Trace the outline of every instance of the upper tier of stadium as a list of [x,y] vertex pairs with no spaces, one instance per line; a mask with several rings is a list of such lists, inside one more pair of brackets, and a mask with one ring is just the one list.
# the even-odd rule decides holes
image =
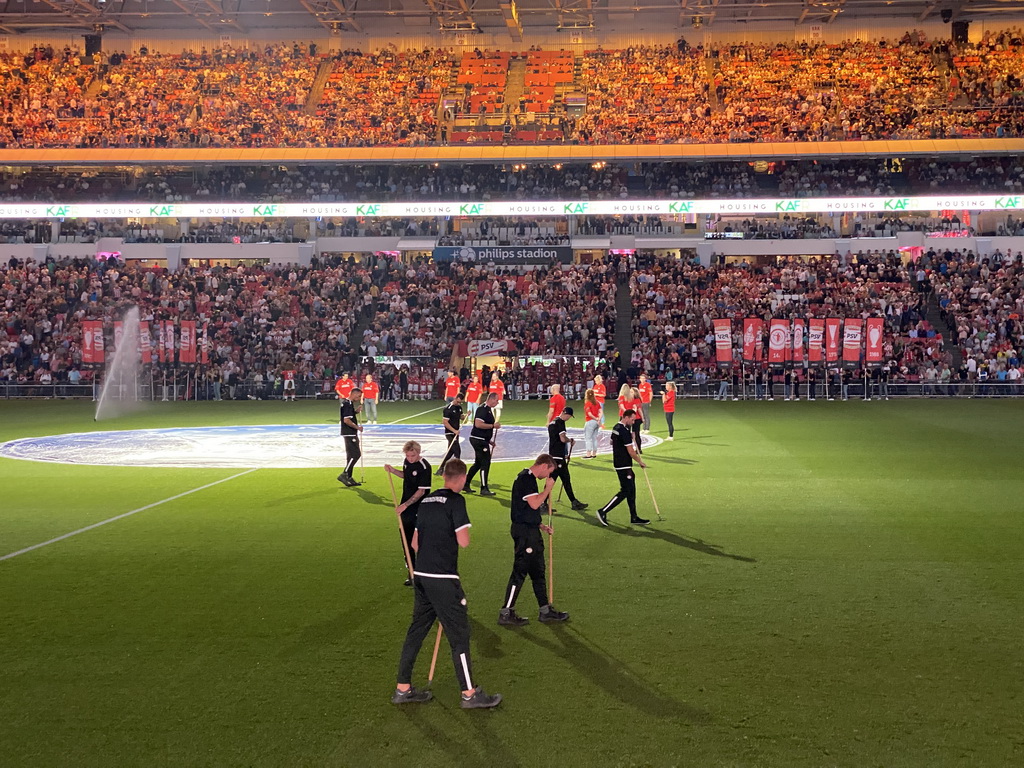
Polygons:
[[235,149],[242,148],[376,148],[542,146],[748,145],[842,143],[956,140],[1004,140],[1024,137],[1024,39],[1017,31],[987,31],[974,42],[937,41],[914,31],[893,39],[817,43],[725,44],[709,47],[649,45],[575,50],[386,49],[371,53],[352,50],[329,51],[304,43],[160,52],[142,48],[131,53],[109,52],[86,57],[69,46],[38,45],[30,49],[0,54],[0,162],[18,162],[15,150]]

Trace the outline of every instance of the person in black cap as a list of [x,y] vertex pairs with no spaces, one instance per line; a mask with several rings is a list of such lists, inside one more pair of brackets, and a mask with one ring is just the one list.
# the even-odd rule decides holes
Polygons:
[[474,493],[470,485],[474,476],[479,472],[481,481],[480,496],[496,496],[494,492],[489,489],[488,483],[493,444],[496,436],[496,431],[502,426],[495,420],[494,409],[498,402],[498,395],[492,391],[487,397],[485,403],[477,408],[474,418],[474,424],[470,436],[470,441],[475,453],[475,460],[467,475],[464,493]]
[[[515,614],[515,604],[527,576],[531,579],[534,592],[540,608],[539,620],[544,623],[562,622],[569,618],[569,614],[555,609],[548,601],[545,567],[543,533],[552,534],[551,528],[543,523],[541,516],[550,496],[554,483],[552,474],[555,470],[555,460],[548,454],[540,454],[532,466],[521,471],[517,476],[512,487],[510,532],[514,543],[514,557],[513,568],[508,583],[503,606],[499,613],[498,624],[505,626],[521,626],[528,623],[528,619]],[[543,492],[538,490],[537,482],[540,478],[546,480]]]
[[460,707],[467,709],[496,707],[502,700],[501,694],[489,695],[473,682],[470,652],[470,628],[465,597],[458,571],[458,550],[469,546],[471,525],[466,508],[465,500],[460,494],[466,479],[466,465],[460,459],[452,459],[445,465],[444,488],[433,492],[421,500],[412,546],[417,552],[417,566],[415,570],[415,594],[412,618],[400,656],[396,688],[390,701],[395,704],[425,703],[433,699],[430,691],[417,689],[410,684],[415,661],[423,642],[436,619],[440,622],[451,648],[453,662],[462,693]]
[[566,430],[566,421],[574,416],[572,407],[565,406],[560,414],[555,417],[548,426],[549,440],[549,453],[555,462],[555,469],[551,477],[556,481],[560,479],[571,503],[571,508],[577,511],[586,509],[588,505],[578,500],[573,491],[568,465],[569,459],[566,453],[566,446],[574,445],[575,439],[568,436]]
[[352,389],[348,397],[343,397],[340,402],[340,409],[341,435],[345,443],[346,457],[346,463],[344,471],[338,476],[337,480],[348,487],[358,486],[362,484],[354,480],[352,473],[361,456],[360,440],[359,436],[363,428],[358,422],[357,414],[361,411],[362,406],[361,399],[362,391],[357,387]]
[[639,517],[636,510],[636,483],[633,465],[634,460],[643,468],[647,468],[637,452],[633,439],[632,428],[636,418],[636,411],[627,408],[612,431],[611,438],[613,453],[613,465],[618,477],[620,489],[605,506],[598,510],[597,515],[601,525],[608,527],[607,515],[612,509],[624,500],[628,503],[632,524],[647,525],[651,521]]
[[462,392],[457,392],[452,399],[444,408],[442,421],[445,437],[448,443],[448,449],[436,473],[439,477],[442,473],[446,461],[452,458],[461,458],[461,446],[459,440],[459,434],[463,418],[463,410],[464,396]]
[[[403,479],[401,502],[395,511],[401,518],[402,527],[409,549],[413,567],[415,567],[415,553],[412,548],[412,540],[416,525],[418,508],[420,501],[424,495],[430,491],[431,469],[429,462],[421,456],[421,446],[418,442],[410,440],[404,444],[403,451],[405,458],[402,469],[398,469],[389,464],[384,465],[385,471]],[[411,580],[406,579],[405,586],[412,586]]]

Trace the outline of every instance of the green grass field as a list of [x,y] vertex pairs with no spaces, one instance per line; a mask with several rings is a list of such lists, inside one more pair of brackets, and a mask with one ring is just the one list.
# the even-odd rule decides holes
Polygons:
[[[591,510],[556,517],[556,604],[573,615],[568,626],[540,625],[528,589],[519,606],[532,623],[509,631],[495,624],[511,562],[507,498],[516,464],[495,465],[496,500],[469,497],[473,541],[460,562],[472,623],[476,678],[506,699],[495,712],[462,711],[446,645],[439,660],[434,703],[399,710],[388,701],[411,604],[385,474],[369,467],[363,489],[342,489],[330,470],[262,469],[0,563],[0,764],[7,766],[550,766],[1016,766],[1024,764],[1024,667],[1019,653],[1024,594],[1024,484],[1020,444],[1024,402],[681,403],[676,440],[647,452],[665,520],[646,529],[628,529],[625,505],[613,512],[613,530],[599,528],[592,513],[617,487],[609,457],[574,464],[574,483]],[[141,469],[51,465],[1,459],[0,466],[0,556],[232,475],[238,470]],[[109,428],[319,422],[337,417],[335,403],[158,404],[150,411],[100,425]],[[92,403],[0,403],[0,439],[94,429]],[[540,424],[545,406],[510,404],[505,423]],[[382,422],[423,411],[417,403],[382,407]],[[417,681],[425,683],[429,643],[417,666]],[[639,485],[640,514],[653,513],[643,484]]]

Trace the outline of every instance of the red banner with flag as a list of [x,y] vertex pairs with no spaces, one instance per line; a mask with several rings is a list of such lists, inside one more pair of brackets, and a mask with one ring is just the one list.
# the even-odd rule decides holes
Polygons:
[[785,362],[787,358],[787,348],[789,345],[789,321],[782,319],[772,319],[770,325],[768,360],[769,364],[775,366],[782,366]]
[[872,317],[867,319],[866,324],[866,341],[865,362],[869,365],[880,366],[883,360],[883,348],[884,322],[883,318]]
[[180,325],[179,363],[188,364],[196,364],[196,321],[192,320],[183,320]]
[[144,364],[150,364],[152,361],[152,353],[151,332],[149,322],[143,322],[140,324],[139,343],[141,354],[141,359]]
[[175,326],[173,321],[164,321],[163,324],[164,329],[163,338],[166,362],[175,363]]
[[102,321],[83,321],[82,362],[86,364],[100,364],[104,362],[104,349],[103,326]]
[[208,323],[204,322],[202,327],[202,331],[200,351],[200,362],[205,365],[209,363],[209,348],[208,327]]
[[166,361],[166,350],[164,340],[164,323],[161,321],[156,321],[156,349],[159,362],[164,364]]
[[820,364],[823,360],[824,334],[824,319],[820,318],[811,318],[808,322],[808,361],[811,363]]
[[728,367],[732,365],[732,342],[731,321],[728,319],[713,319],[714,329],[716,353],[716,362],[719,367]]
[[802,319],[794,319],[792,326],[792,360],[794,365],[802,367],[804,360],[805,321]]
[[843,348],[843,358],[844,366],[848,368],[853,368],[858,366],[860,362],[862,338],[863,322],[861,318],[846,318],[844,325]]
[[839,360],[840,350],[840,334],[841,318],[827,318],[825,321],[825,354],[827,362],[835,362]]
[[121,321],[114,321],[114,351],[115,355],[120,348],[124,333],[123,322]]
[[760,343],[763,325],[763,321],[757,318],[745,318],[744,325],[742,355],[743,361],[749,363],[760,359]]

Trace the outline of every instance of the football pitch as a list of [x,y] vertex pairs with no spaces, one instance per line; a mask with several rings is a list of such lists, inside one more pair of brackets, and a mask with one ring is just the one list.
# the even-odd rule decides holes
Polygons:
[[[532,623],[516,630],[495,625],[512,562],[507,494],[522,461],[494,465],[491,484],[498,498],[467,497],[473,540],[459,561],[471,617],[475,680],[505,699],[494,711],[462,711],[446,642],[441,647],[432,703],[399,708],[389,703],[411,603],[386,474],[367,463],[363,487],[344,489],[331,467],[132,467],[46,463],[0,458],[0,564],[0,763],[10,766],[780,766],[1012,766],[1024,764],[1024,665],[1020,653],[1024,592],[1023,401],[920,400],[895,402],[679,402],[676,439],[645,450],[664,522],[658,522],[642,477],[638,481],[639,512],[654,521],[649,528],[630,528],[625,504],[611,512],[612,529],[598,527],[593,513],[618,487],[609,456],[571,463],[575,489],[590,509],[573,513],[563,501],[555,520],[555,605],[572,613],[567,625],[540,625],[529,587],[517,607]],[[337,423],[336,402],[164,403],[110,422],[93,423],[91,402],[0,402],[0,443],[21,438],[112,429]],[[437,425],[441,411],[419,415],[434,403],[382,404],[379,421]],[[503,423],[542,426],[546,403],[508,403]],[[415,683],[425,685],[433,632],[417,661]],[[653,435],[667,436],[658,407]]]

